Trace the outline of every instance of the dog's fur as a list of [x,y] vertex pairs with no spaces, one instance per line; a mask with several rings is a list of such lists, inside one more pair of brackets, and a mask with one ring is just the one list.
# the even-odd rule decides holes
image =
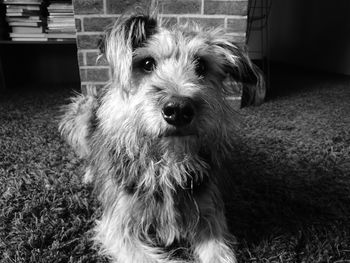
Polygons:
[[[173,262],[230,263],[236,262],[230,243],[222,199],[216,181],[226,173],[223,161],[231,152],[234,126],[237,120],[229,102],[226,98],[230,93],[230,88],[223,84],[228,74],[236,80],[247,83],[250,87],[263,85],[263,81],[259,71],[221,29],[204,30],[194,23],[165,29],[155,14],[134,14],[121,16],[105,37],[105,54],[112,69],[112,79],[99,95],[77,95],[67,107],[59,128],[61,133],[81,157],[87,160],[87,179],[93,181],[104,211],[95,228],[95,242],[100,245],[102,253],[110,257],[113,262],[126,263],[160,263]],[[167,123],[161,114],[165,103],[175,97],[190,99],[194,106],[194,118],[189,124],[179,127]],[[145,69],[145,59],[150,59],[156,65]]]

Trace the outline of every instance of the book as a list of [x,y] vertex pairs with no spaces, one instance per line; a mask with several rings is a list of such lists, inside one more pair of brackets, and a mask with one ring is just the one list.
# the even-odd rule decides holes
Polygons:
[[8,22],[9,26],[14,27],[34,27],[41,26],[41,22],[37,22],[25,21],[16,21],[14,22]]
[[12,33],[22,33],[26,34],[33,33],[43,33],[43,31],[42,27],[29,27],[17,26],[13,26],[12,29]]
[[56,1],[51,1],[50,5],[47,8],[48,12],[47,23],[47,36],[49,40],[56,39],[54,40],[69,39],[75,39],[76,37],[75,23],[73,10],[73,6],[71,1],[64,1],[60,2]]
[[65,18],[73,18],[71,17],[75,14],[71,13],[50,13],[49,19],[50,18],[58,17],[62,18],[60,17]]
[[7,13],[7,17],[23,17],[27,18],[26,17],[34,16],[39,13],[35,12],[28,12],[24,11],[24,12],[15,13],[13,12],[9,12]]
[[74,28],[64,28],[58,27],[60,28],[51,28],[46,30],[47,33],[71,33],[75,34],[76,33],[76,29]]
[[44,37],[33,38],[25,37],[27,38],[15,37],[11,39],[14,41],[48,41],[48,39]]
[[20,13],[8,13],[6,14],[8,18],[9,17],[22,17],[23,16],[22,12],[18,12]]
[[51,39],[52,38],[59,39],[57,38],[64,39],[74,39],[76,38],[75,34],[71,34],[59,33],[48,33],[47,36],[47,38]]
[[10,37],[13,38],[27,38],[25,37],[30,38],[42,38],[46,37],[46,34],[44,33],[10,33]]
[[69,4],[70,5],[55,5],[52,4],[46,8],[50,11],[51,10],[62,10],[63,12],[67,11],[71,12],[69,11],[73,11],[73,6]]
[[5,4],[18,5],[40,5],[42,1],[40,0],[3,0],[4,5]]
[[39,18],[41,17],[35,16],[31,16],[33,17],[7,17],[6,20],[8,23],[15,22],[26,22],[24,21],[31,22],[41,22],[43,21]]
[[25,10],[31,10],[40,11],[40,6],[30,6],[22,5],[24,6],[20,5],[7,5],[6,10],[8,12],[23,12]]

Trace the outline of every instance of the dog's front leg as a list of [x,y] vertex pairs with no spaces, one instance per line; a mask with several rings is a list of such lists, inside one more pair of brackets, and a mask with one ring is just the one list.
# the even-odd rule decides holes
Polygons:
[[229,246],[229,240],[227,225],[223,207],[223,202],[217,188],[214,184],[210,184],[205,194],[200,195],[196,198],[200,211],[200,219],[198,224],[194,242],[194,252],[200,263],[235,263],[237,262],[234,254],[232,250]]
[[137,198],[133,198],[133,196],[123,191],[117,193],[111,185],[105,185],[103,193],[100,197],[100,201],[105,204],[104,212],[99,221],[98,219],[95,229],[95,240],[100,248],[100,253],[110,258],[113,263],[180,263],[184,262],[171,259],[165,250],[142,239],[143,233],[139,227],[139,222],[134,220],[136,217],[136,210],[131,208],[136,206]]
[[235,263],[237,262],[234,255],[233,251],[230,248],[225,242],[223,238],[205,237],[203,235],[203,239],[198,241],[195,248],[195,254],[196,254],[198,258],[200,263]]

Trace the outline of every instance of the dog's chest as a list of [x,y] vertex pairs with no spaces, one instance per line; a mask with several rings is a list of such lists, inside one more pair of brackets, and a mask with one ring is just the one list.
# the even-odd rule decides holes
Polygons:
[[128,228],[131,228],[133,233],[138,233],[139,236],[159,247],[171,247],[179,243],[182,243],[189,239],[189,233],[192,233],[199,219],[199,209],[192,195],[194,193],[190,190],[182,189],[175,191],[158,191],[149,196],[131,196],[133,202],[130,203],[130,218],[133,218]]

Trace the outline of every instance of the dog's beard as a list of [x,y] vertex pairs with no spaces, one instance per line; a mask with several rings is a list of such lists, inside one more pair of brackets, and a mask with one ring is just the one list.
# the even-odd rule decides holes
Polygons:
[[201,154],[201,145],[196,136],[179,136],[160,137],[152,138],[145,136],[138,139],[137,145],[139,146],[137,151],[129,152],[125,149],[119,149],[115,152],[117,159],[120,159],[119,164],[123,163],[122,165],[118,165],[120,173],[124,175],[123,185],[131,186],[144,194],[152,194],[157,191],[159,187],[162,188],[166,187],[175,190],[179,188],[187,188],[191,180],[198,181],[202,180],[207,174],[209,169],[208,161]]
[[172,136],[162,137],[157,140],[154,145],[156,147],[160,150],[160,152],[164,154],[169,158],[169,157],[173,160],[179,162],[184,162],[191,156],[199,155],[197,154],[201,151],[201,146],[197,135],[191,135],[187,136]]

